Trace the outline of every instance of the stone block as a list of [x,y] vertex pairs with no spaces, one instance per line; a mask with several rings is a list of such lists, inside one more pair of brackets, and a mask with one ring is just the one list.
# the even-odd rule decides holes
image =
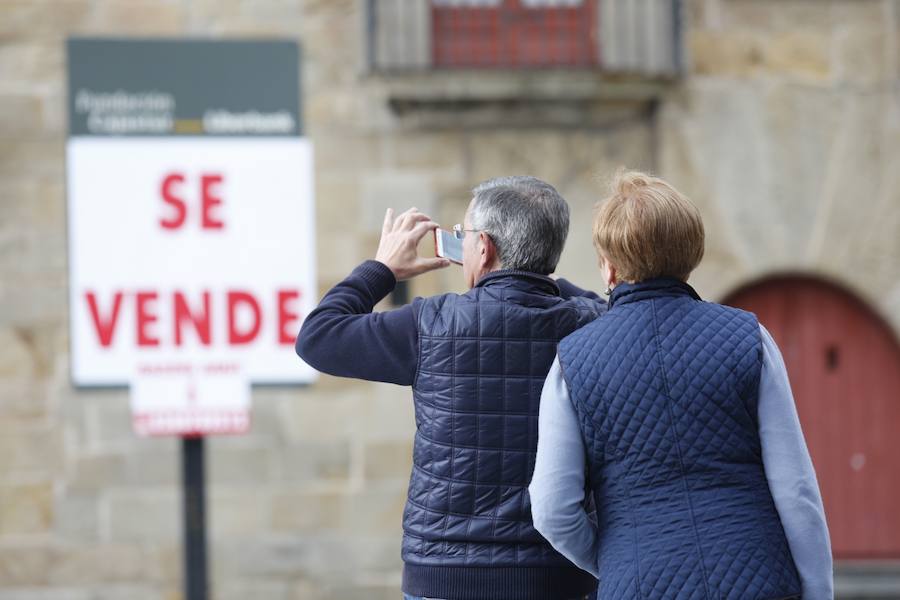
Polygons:
[[[312,68],[305,78],[310,84],[304,97],[304,115],[310,132],[318,135],[319,130],[345,135],[368,127],[367,114],[385,105],[368,106],[372,100],[353,88],[334,87],[332,82],[314,80],[317,72],[328,74],[334,73],[325,70],[323,65],[319,65],[319,72]],[[316,49],[310,48],[307,56],[312,59],[309,55],[315,53]],[[320,79],[326,75],[319,75]]]
[[[357,265],[363,261],[365,254],[358,238],[355,234],[347,232],[318,235],[316,241],[318,261],[318,280],[320,296],[334,284],[346,277]],[[373,256],[375,248],[373,246],[370,252]],[[348,223],[352,223],[352,219],[348,217]]]
[[128,481],[127,474],[127,464],[125,454],[117,452],[105,452],[107,453],[78,456],[72,462],[73,466],[68,483],[68,489],[75,492],[86,493],[95,492],[110,487],[123,485]]
[[51,481],[62,473],[63,451],[61,441],[61,432],[58,428],[46,425],[24,427],[19,424],[0,423],[0,481],[12,482],[19,479]]
[[54,83],[61,78],[65,70],[65,46],[54,39],[32,39],[25,40],[10,40],[0,45],[0,72],[4,72],[4,78],[0,85],[0,90],[13,88],[32,87]]
[[429,170],[444,168],[456,169],[464,165],[467,159],[466,152],[467,148],[464,142],[465,137],[463,133],[458,131],[434,131],[432,132],[412,132],[408,135],[398,138],[394,136],[382,135],[385,144],[390,147],[394,166],[402,168]]
[[[288,600],[322,600],[321,591],[320,586],[313,581],[303,580],[293,580],[289,590]],[[399,586],[396,588],[399,590]]]
[[67,90],[65,87],[64,80],[61,76],[42,89],[41,105],[42,109],[42,125],[40,133],[42,139],[55,139],[67,136],[68,126]]
[[350,537],[345,534],[307,532],[300,536],[293,534],[268,534],[221,540],[212,556],[213,564],[213,576],[217,582],[224,579],[265,578],[272,580],[303,577],[307,575],[316,582],[348,581],[364,572],[398,571],[401,565],[399,536],[385,536],[354,535]]
[[[65,184],[61,176],[58,180],[38,178],[35,173],[25,170],[12,173],[0,183],[0,192],[5,200],[0,206],[3,225],[20,227],[24,225],[38,230],[43,236],[52,235],[62,238],[66,228],[66,207]],[[65,263],[47,251],[49,249],[45,241],[39,248],[45,255],[41,257],[45,264],[58,264],[65,267]],[[12,148],[22,147],[26,148],[30,145],[18,142],[9,143]],[[49,143],[41,143],[37,147],[48,148]],[[64,244],[60,244],[57,248],[64,249]],[[38,166],[41,161],[35,161]]]
[[407,481],[400,480],[390,484],[369,485],[363,490],[351,493],[344,497],[344,512],[341,531],[350,539],[354,539],[358,536],[382,536],[387,539],[398,539],[402,533],[402,517],[407,497]]
[[45,533],[49,531],[53,518],[53,491],[51,483],[37,483],[39,484],[0,485],[0,537],[5,535]]
[[351,584],[334,584],[323,589],[320,597],[324,600],[394,600],[400,596],[399,585],[394,583],[387,583],[383,584],[359,584],[355,585]]
[[698,30],[687,33],[686,45],[690,59],[689,67],[692,74],[703,76],[747,76],[761,71],[765,61],[765,37],[757,32],[745,30],[714,31],[708,30]]
[[231,487],[224,489],[218,486],[211,486],[208,493],[208,522],[210,538],[215,542],[222,538],[252,535],[269,530],[271,519],[271,503],[268,492],[256,486]]
[[[132,486],[166,486],[179,485],[181,481],[181,441],[176,438],[167,442],[158,438],[149,438],[124,453],[125,483]],[[207,469],[210,469],[210,459],[206,458]]]
[[72,586],[117,582],[122,583],[144,581],[147,573],[153,570],[153,565],[149,564],[151,558],[140,546],[131,544],[80,544],[60,549],[56,559],[50,569],[49,578],[51,585]]
[[[361,410],[367,400],[364,390],[372,385],[323,377],[314,385],[303,389],[295,402],[286,407],[286,426],[289,432],[290,439],[306,442],[336,440],[351,440],[360,430]],[[339,389],[329,389],[331,383],[338,385]]]
[[340,526],[343,510],[343,504],[344,494],[331,492],[296,491],[284,490],[274,492],[272,499],[272,529],[281,532],[295,532],[302,533],[335,530]]
[[[64,147],[62,140],[54,139],[27,139],[4,140],[0,145],[0,176],[7,181],[15,180],[29,184],[33,184],[38,179],[48,182],[62,182],[65,176]],[[64,196],[60,196],[60,203],[65,206]],[[7,198],[7,192],[3,192],[3,196]],[[60,212],[64,217],[64,207]]]
[[139,444],[150,446],[153,441],[161,442],[161,440],[146,439],[142,440],[132,431],[131,415],[127,388],[116,388],[98,392],[92,391],[88,394],[82,394],[83,412],[85,426],[86,448],[95,453],[117,451],[129,451]]
[[427,215],[432,215],[435,205],[435,192],[427,175],[410,171],[382,171],[368,174],[364,177],[361,185],[362,191],[359,201],[358,213],[360,230],[380,235],[384,220],[386,209],[393,208],[396,216],[414,206]]
[[212,573],[215,580],[264,577],[272,580],[291,577],[304,573],[311,559],[317,551],[314,539],[307,537],[301,538],[295,535],[258,534],[253,536],[220,540],[212,557]]
[[226,437],[210,437],[207,442],[208,452],[208,478],[211,485],[230,484],[254,484],[258,485],[270,482],[274,474],[275,459],[272,450],[265,446],[257,444],[249,444],[239,437]]
[[[0,421],[20,421],[24,423],[37,424],[48,416],[49,402],[47,384],[28,376],[17,376],[0,376]],[[0,333],[0,338],[4,337]]]
[[[68,295],[65,272],[40,268],[26,275],[22,271],[22,266],[8,269],[3,264],[0,268],[8,273],[7,279],[0,280],[0,299],[5,311],[0,317],[0,324],[5,325],[32,327],[37,323],[54,328],[54,348],[66,340],[66,331],[62,324],[67,305]],[[34,241],[21,239],[25,237],[37,238],[36,232],[31,232],[21,237],[15,235],[0,241],[0,264],[6,259],[18,259],[23,266],[39,255],[20,251],[27,246],[35,247]],[[49,240],[46,245],[50,248],[57,245],[57,241]],[[12,253],[8,255],[3,254],[8,250]]]
[[[362,580],[365,575],[398,573],[402,567],[402,561],[400,555],[401,537],[398,530],[397,534],[387,535],[368,535],[362,534],[353,536],[352,541],[348,541],[344,537],[344,543],[350,547],[342,549],[349,561],[354,567],[354,572],[361,574],[356,580]],[[322,570],[328,573],[328,568]]]
[[120,35],[174,35],[186,33],[187,13],[183,2],[176,0],[105,0],[97,5],[88,24],[91,31],[114,31]]
[[807,0],[792,0],[776,2],[753,0],[729,0],[725,1],[717,1],[719,21],[715,24],[722,28],[746,28],[769,32],[795,30],[799,27],[816,29],[824,31],[832,29],[839,21],[836,16],[836,7],[841,2],[829,2],[825,4]]
[[846,25],[871,29],[878,29],[886,25],[885,19],[890,15],[889,1],[879,0],[840,0],[833,3],[831,14],[833,22],[841,26]]
[[0,590],[7,589],[14,586],[41,586],[49,583],[50,567],[56,562],[59,554],[58,550],[46,542],[38,543],[23,543],[18,541],[13,543],[0,543]]
[[[48,588],[45,595],[34,595],[34,600],[173,600],[171,596],[167,595],[155,586],[141,583],[114,583],[107,584],[84,586],[75,588],[63,587]],[[22,596],[23,600],[32,600],[32,596]]]
[[83,27],[89,18],[93,4],[91,0],[4,0],[0,6],[3,16],[0,20],[0,38],[7,39],[41,38],[48,39],[58,39],[64,34]]
[[222,600],[243,600],[251,598],[255,600],[289,600],[290,583],[286,580],[274,580],[270,578],[227,580],[216,586],[216,598]]
[[831,36],[824,33],[807,30],[785,32],[775,35],[764,46],[766,69],[773,74],[807,79],[824,81],[831,76]]
[[890,81],[896,81],[898,75],[897,68],[898,61],[897,54],[900,35],[885,28],[879,28],[858,26],[854,27],[846,26],[836,33],[831,49],[835,58],[835,76],[838,81],[862,85],[883,85]]
[[244,14],[244,9],[247,3],[243,0],[198,0],[188,3],[187,9],[192,23],[207,26],[211,19],[219,19],[225,21],[241,18]]
[[101,513],[105,518],[101,523],[102,538],[114,542],[171,542],[180,539],[182,518],[181,495],[174,490],[144,490],[115,490],[104,493],[101,497]]
[[24,138],[33,136],[35,131],[40,131],[42,126],[42,107],[41,98],[36,95],[13,92],[0,92],[0,104],[3,108],[0,112],[0,139],[5,141],[14,138]]
[[277,476],[276,481],[282,482],[311,484],[316,483],[344,483],[349,479],[351,471],[351,458],[350,443],[338,440],[329,442],[300,442],[286,446],[277,458]]
[[[779,21],[778,13],[785,9],[785,5],[792,4],[792,2],[761,2],[757,0],[738,0],[714,1],[717,6],[717,23],[706,23],[707,26],[713,25],[723,28],[746,28],[768,30],[775,28]],[[818,5],[817,10],[820,13],[828,13]]]
[[154,573],[154,580],[157,580],[168,585],[178,585],[183,576],[183,543],[180,539],[175,543],[157,544],[153,546],[153,551],[157,557],[157,561],[160,566],[160,571],[158,575]]
[[415,432],[414,406],[411,391],[407,388],[400,388],[393,386],[377,386],[368,399],[360,404],[361,420],[364,425],[359,432],[359,440],[371,441],[411,440]]
[[87,492],[75,492],[68,490],[56,495],[53,513],[53,533],[61,540],[82,543],[98,541],[100,534],[99,494]]
[[317,169],[316,176],[316,212],[317,236],[323,237],[351,230],[356,230],[358,215],[348,215],[348,207],[360,196],[359,183],[357,177],[348,177],[347,172],[342,169],[331,169],[319,161],[320,153],[317,145],[316,150]]
[[34,369],[33,360],[33,352],[27,341],[23,336],[19,328],[6,327],[0,329],[0,377],[11,378],[31,375]]
[[251,424],[251,432],[238,438],[244,441],[241,445],[254,446],[258,447],[263,446],[273,449],[280,448],[289,438],[289,432],[287,419],[292,407],[303,395],[304,391],[319,384],[312,385],[280,386],[254,386],[252,391],[253,397],[253,404]]
[[364,477],[368,480],[396,479],[403,480],[408,480],[412,462],[412,453],[413,447],[412,440],[408,439],[400,442],[387,442],[367,443],[364,448]]
[[527,174],[543,179],[551,183],[565,181],[571,168],[572,157],[569,152],[571,136],[559,130],[547,129],[510,128],[494,130],[479,130],[470,132],[467,138],[466,151],[467,155],[466,174],[467,184],[473,186],[488,179],[504,175]]

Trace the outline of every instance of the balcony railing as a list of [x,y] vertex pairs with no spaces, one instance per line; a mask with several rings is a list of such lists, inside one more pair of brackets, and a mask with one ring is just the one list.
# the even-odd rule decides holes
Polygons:
[[448,69],[585,69],[651,78],[668,78],[678,75],[682,69],[680,0],[367,0],[368,59],[370,70],[379,72]]

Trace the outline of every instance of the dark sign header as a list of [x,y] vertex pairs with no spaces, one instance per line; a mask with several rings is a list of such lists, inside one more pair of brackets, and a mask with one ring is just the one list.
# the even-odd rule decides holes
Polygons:
[[68,40],[69,97],[69,131],[71,136],[300,136],[303,130],[299,106],[299,48],[293,41],[144,40],[76,38]]

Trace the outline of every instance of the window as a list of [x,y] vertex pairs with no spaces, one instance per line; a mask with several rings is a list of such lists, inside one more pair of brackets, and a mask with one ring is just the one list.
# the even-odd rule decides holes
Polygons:
[[678,74],[681,63],[680,40],[680,0],[368,0],[369,64],[374,71],[450,69],[589,69],[654,77],[666,77]]

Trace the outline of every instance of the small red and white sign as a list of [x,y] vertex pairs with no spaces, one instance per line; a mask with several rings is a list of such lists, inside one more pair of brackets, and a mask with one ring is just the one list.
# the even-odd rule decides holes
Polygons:
[[182,363],[144,365],[137,370],[131,384],[131,401],[134,429],[140,435],[198,435],[248,432],[250,425],[250,389],[246,378],[237,364],[211,362],[201,365]]
[[309,383],[317,374],[291,351],[297,331],[316,301],[312,152],[308,140],[299,137],[189,138],[71,137],[68,144],[71,344],[72,378],[76,385],[132,385],[135,430],[143,434],[190,434],[242,432],[249,426],[249,383]]

